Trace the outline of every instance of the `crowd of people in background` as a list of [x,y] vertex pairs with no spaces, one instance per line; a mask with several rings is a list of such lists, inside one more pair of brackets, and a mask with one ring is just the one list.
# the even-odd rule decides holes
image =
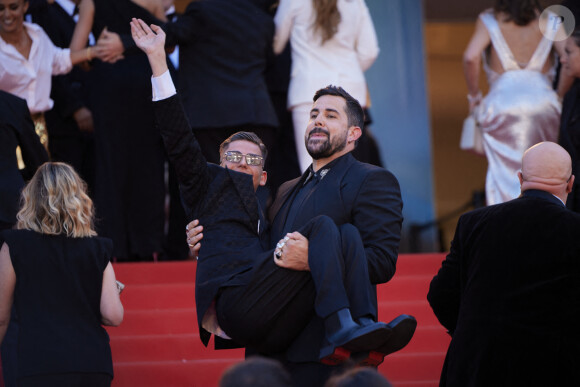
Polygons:
[[[253,360],[224,374],[221,386],[263,368],[278,385],[367,385],[390,386],[375,371],[357,369],[329,378],[333,368],[319,360],[336,360],[335,349],[356,342],[368,332],[380,331],[383,355],[402,348],[411,339],[417,322],[410,315],[404,341],[386,344],[400,322],[376,323],[376,286],[394,276],[402,223],[402,201],[396,177],[384,169],[357,162],[351,154],[380,166],[372,136],[368,131],[370,98],[364,74],[379,55],[379,43],[365,0],[194,0],[178,15],[172,0],[0,0],[0,232],[0,337],[6,385],[110,385],[113,374],[108,336],[101,325],[120,325],[124,315],[112,262],[199,258],[198,277],[211,256],[209,279],[225,267],[236,269],[226,280],[196,291],[200,336],[206,346],[211,333],[227,341],[233,333],[249,355],[258,354],[272,358]],[[574,241],[529,225],[544,215],[543,225],[555,214],[573,231],[580,222],[580,189],[574,177],[580,167],[580,10],[576,1],[563,1],[578,21],[564,42],[539,29],[542,9],[537,0],[496,0],[494,7],[480,13],[463,59],[469,106],[481,130],[488,167],[486,179],[487,209],[462,217],[449,255],[431,285],[429,300],[437,317],[453,337],[441,379],[442,385],[475,385],[501,374],[521,381],[518,371],[535,364],[546,372],[528,383],[550,383],[555,368],[564,383],[576,377],[572,366],[552,364],[563,355],[575,361],[570,347],[556,351],[547,342],[555,336],[564,343],[570,337],[568,326],[553,326],[539,315],[540,325],[526,325],[524,317],[549,295],[559,299],[580,290],[562,285],[562,278],[580,276],[569,252],[579,250]],[[262,283],[246,275],[255,269],[237,254],[236,265],[226,262],[232,257],[217,248],[224,223],[220,216],[248,232],[256,250],[238,252],[266,257],[257,273],[271,278],[289,268],[296,276],[284,277],[306,301],[288,304],[269,319],[263,332],[285,333],[282,347],[264,350],[263,336],[246,338],[252,329],[235,330],[236,323],[247,317],[247,288],[263,295]],[[322,225],[344,255],[350,241],[365,261],[355,289],[365,288],[364,312],[343,315],[344,306],[322,314],[324,289],[352,290],[354,274],[339,287],[327,285],[325,273],[307,262],[318,242],[292,233],[299,229],[308,235],[315,221],[337,223],[337,229]],[[525,248],[527,260],[505,270],[505,286],[473,292],[464,282],[496,271],[490,257],[503,257],[498,251],[514,255],[512,233],[507,240],[490,235],[508,225],[523,232],[516,241],[523,246],[533,234],[544,250]],[[152,54],[139,44],[129,22],[135,18],[166,36],[164,58],[173,83],[152,83]],[[160,123],[159,109],[176,94],[183,105],[183,118],[174,106],[166,112],[195,137],[185,154],[166,144],[169,119]],[[223,170],[204,161],[233,170],[260,167],[251,191],[243,178],[226,190]],[[504,334],[495,349],[486,348],[492,339],[477,333],[489,315],[520,326],[490,325]],[[515,297],[504,299],[513,315],[500,311],[482,295],[504,290]],[[221,212],[205,205],[207,196],[223,198],[230,191],[241,197],[239,206],[229,197]],[[561,266],[545,273],[540,252],[559,254]],[[199,148],[195,172],[209,180],[196,180],[181,168]],[[518,272],[518,279],[532,294],[525,299],[508,284]],[[234,141],[255,144],[262,156],[234,147],[226,152]],[[490,313],[482,316],[458,300],[467,297]],[[482,66],[490,91],[483,97],[478,85]],[[345,88],[337,94],[318,95],[330,83]],[[42,321],[35,318],[47,306],[59,311]],[[301,324],[288,334],[288,319],[301,315]],[[580,317],[580,309],[546,311]],[[353,109],[365,110],[366,116],[352,123]],[[481,217],[497,223],[497,231],[479,223]],[[41,261],[39,250],[50,251],[51,260]],[[77,343],[58,338],[64,335],[80,338]],[[77,347],[88,340],[94,351]],[[251,311],[261,316],[273,307]],[[297,288],[300,281],[317,289]],[[528,272],[508,271],[530,265]],[[483,265],[471,266],[476,259],[490,264]],[[539,338],[527,346],[529,335]],[[239,138],[240,132],[258,137]]]

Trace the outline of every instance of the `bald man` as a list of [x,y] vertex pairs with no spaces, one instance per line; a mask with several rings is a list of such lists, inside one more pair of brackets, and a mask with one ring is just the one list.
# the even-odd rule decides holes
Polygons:
[[432,280],[427,298],[436,316],[452,337],[441,376],[440,386],[580,386],[580,214],[567,210],[564,204],[575,178],[571,173],[571,159],[567,152],[556,143],[542,142],[524,152],[521,170],[518,174],[522,192],[520,197],[508,202],[472,211],[460,217],[450,251],[438,273]]

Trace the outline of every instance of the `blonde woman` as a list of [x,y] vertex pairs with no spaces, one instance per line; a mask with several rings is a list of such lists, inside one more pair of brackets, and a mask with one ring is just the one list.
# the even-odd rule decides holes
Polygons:
[[310,109],[312,105],[312,97],[316,91],[330,84],[340,86],[347,90],[365,108],[367,100],[367,89],[364,73],[374,62],[378,55],[379,50],[375,30],[367,7],[364,0],[281,0],[275,17],[276,31],[274,41],[274,52],[280,54],[289,40],[291,42],[292,66],[288,95],[288,107],[292,112],[296,146],[301,172],[304,172],[312,161],[306,149],[304,134],[309,118]]
[[124,312],[110,259],[112,250],[111,241],[96,236],[93,225],[93,207],[91,199],[86,195],[86,185],[69,165],[62,163],[44,163],[22,192],[22,206],[17,216],[16,229],[4,231],[0,236],[3,242],[0,252],[0,342],[4,340],[13,302],[19,325],[17,386],[110,386],[113,375],[112,360],[108,334],[101,325],[118,326],[122,321]]

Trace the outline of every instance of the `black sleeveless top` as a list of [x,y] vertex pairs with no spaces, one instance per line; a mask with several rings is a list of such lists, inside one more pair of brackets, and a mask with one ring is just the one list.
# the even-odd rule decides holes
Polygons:
[[60,373],[80,372],[113,374],[112,360],[108,334],[101,325],[100,304],[103,274],[112,254],[112,242],[108,239],[98,237],[76,238],[48,235],[26,230],[6,230],[0,236],[8,246],[16,277],[14,304],[19,325],[18,348],[18,377]]

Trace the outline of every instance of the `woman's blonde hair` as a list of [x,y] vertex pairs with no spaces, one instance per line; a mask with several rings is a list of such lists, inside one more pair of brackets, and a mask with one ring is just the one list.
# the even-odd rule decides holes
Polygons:
[[324,43],[335,35],[338,30],[338,26],[341,20],[341,16],[337,6],[337,0],[312,0],[314,8],[316,12],[316,16],[313,28],[315,32],[320,31],[322,38],[322,43]]
[[23,190],[21,196],[21,208],[17,215],[16,229],[29,229],[43,234],[58,235],[64,234],[70,237],[85,237],[97,235],[93,225],[93,202],[86,193],[86,184],[78,175],[72,167],[67,164],[59,162],[47,162],[40,166],[33,177]]

